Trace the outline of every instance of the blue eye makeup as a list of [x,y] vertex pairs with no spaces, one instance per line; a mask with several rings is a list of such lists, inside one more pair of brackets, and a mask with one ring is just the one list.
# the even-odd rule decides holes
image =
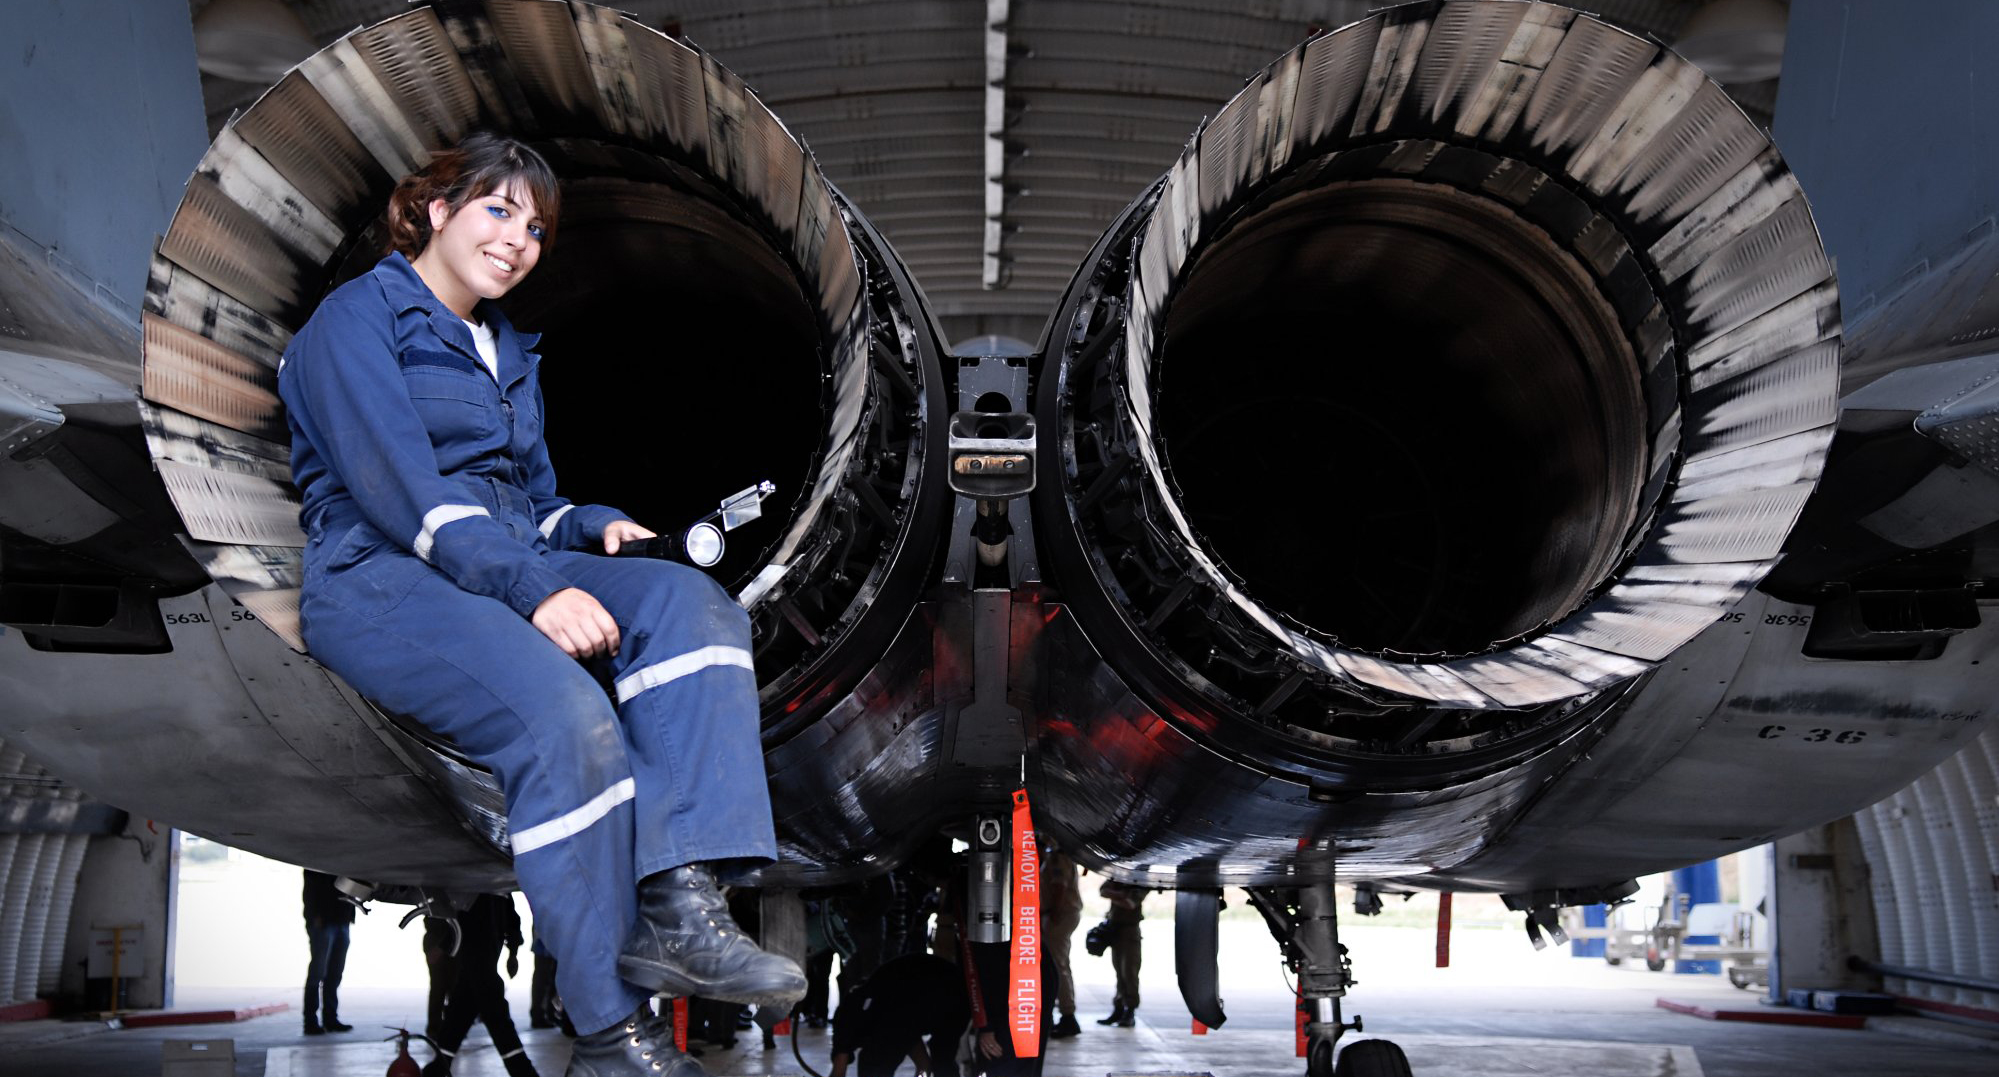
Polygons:
[[[510,211],[503,206],[496,203],[487,205],[487,211],[497,219],[503,220],[510,219],[511,215]],[[530,236],[539,242],[545,239],[546,231],[545,227],[539,224],[530,224],[527,230]]]

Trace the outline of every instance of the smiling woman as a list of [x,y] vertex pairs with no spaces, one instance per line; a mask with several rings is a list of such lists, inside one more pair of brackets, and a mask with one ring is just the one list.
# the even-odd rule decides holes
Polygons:
[[[770,862],[776,853],[762,752],[813,721],[878,659],[918,588],[944,503],[932,417],[944,409],[935,339],[908,275],[742,82],[697,52],[603,8],[497,1],[416,10],[354,33],[303,64],[220,132],[157,251],[149,286],[144,367],[148,442],[204,568],[263,624],[360,694],[340,703],[427,776],[512,873],[541,916],[591,1074],[627,1073],[626,1049],[659,1051],[636,1021],[646,992],[781,1003],[803,988],[797,969],[744,943],[716,902],[715,877]],[[682,522],[723,493],[763,479],[794,498],[763,536],[706,575],[667,562],[597,556],[646,533],[634,520]],[[380,842],[314,866],[413,885],[450,884],[449,868],[379,870]],[[562,493],[588,492],[632,514],[560,497],[546,439],[570,444]],[[700,775],[675,774],[671,760],[704,759]]]
[[[557,181],[546,160],[522,142],[476,133],[400,183],[388,207],[393,251],[325,298],[288,346],[279,373],[306,536],[299,625],[312,655],[367,697],[447,740],[496,777],[505,803],[515,875],[542,922],[568,1012],[580,1031],[570,1072],[597,1077],[636,1075],[673,1056],[673,1044],[636,1029],[649,1022],[648,994],[665,991],[757,1004],[791,1003],[804,993],[804,975],[791,960],[763,952],[730,921],[717,876],[774,861],[777,851],[763,763],[748,616],[713,579],[685,565],[603,556],[653,534],[616,509],[562,498],[545,445],[537,338],[517,333],[497,303],[535,267],[555,219]],[[494,1033],[513,1077],[533,1077],[504,1023]],[[437,1045],[448,1060],[465,1030],[452,1024]]]
[[[893,254],[823,177],[815,160],[736,76],[699,51],[606,8],[496,0],[412,10],[353,32],[299,66],[223,128],[199,167],[152,264],[144,364],[148,444],[207,574],[296,651],[303,536],[282,443],[289,433],[271,375],[279,355],[322,297],[399,245],[413,259],[435,206],[418,197],[393,222],[383,211],[398,186],[475,130],[521,140],[548,162],[556,181],[515,198],[549,228],[533,271],[517,263],[503,307],[515,325],[537,332],[546,438],[569,496],[614,504],[651,526],[683,525],[713,510],[720,496],[768,480],[778,491],[763,520],[736,536],[711,574],[742,597],[755,625],[766,742],[787,740],[855,682],[887,645],[922,582],[927,546],[942,524],[942,473],[924,466],[943,449],[929,416],[945,411],[937,346],[915,286]],[[456,798],[489,781],[440,743],[415,746]],[[503,844],[499,821],[482,807],[465,810],[474,832]],[[476,277],[513,260],[505,249],[477,243]],[[475,183],[445,201],[509,194]]]
[[[387,249],[419,262],[439,192],[408,199],[409,213],[385,213],[395,190],[478,130],[521,142],[547,162],[555,184],[499,185],[496,175],[443,194],[441,255],[463,233],[475,257],[460,277],[496,287],[514,269],[503,300],[458,302],[443,276],[411,270],[447,320],[426,360],[401,369],[415,409],[492,434],[508,416],[479,402],[500,388],[477,338],[488,305],[539,340],[520,340],[541,392],[519,425],[538,428],[567,498],[613,505],[651,526],[683,525],[715,509],[720,496],[768,480],[778,490],[763,519],[737,533],[711,575],[738,597],[752,621],[765,747],[787,743],[849,692],[887,648],[919,592],[945,512],[941,414],[946,412],[938,342],[919,293],[896,257],[823,176],[811,155],[737,78],[707,55],[626,17],[591,5],[494,0],[481,4],[420,7],[351,33],[301,65],[225,126],[199,167],[151,266],[144,365],[147,442],[201,565],[258,628],[226,638],[287,664],[305,647],[298,614],[307,539],[285,446],[292,421],[277,394],[277,359],[330,293],[372,272]],[[315,729],[350,720],[386,740],[463,822],[483,889],[506,885],[511,838],[499,778],[433,730],[355,698],[342,686],[319,707],[292,712]],[[444,859],[357,836],[314,866],[415,884],[467,886]],[[529,209],[519,254],[478,231],[516,220]],[[398,599],[410,573],[362,604],[371,609]],[[451,533],[478,521],[439,521],[430,541],[452,545]],[[366,559],[364,533],[325,559]],[[536,262],[524,261],[537,217],[544,230]],[[790,849],[786,865],[815,863],[813,852]],[[475,471],[505,480],[488,458]]]

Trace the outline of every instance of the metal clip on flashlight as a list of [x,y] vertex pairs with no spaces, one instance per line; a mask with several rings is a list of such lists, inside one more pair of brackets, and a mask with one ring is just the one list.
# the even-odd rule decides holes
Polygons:
[[724,499],[717,510],[701,518],[682,532],[622,544],[616,556],[681,560],[701,568],[711,567],[721,561],[726,548],[725,533],[760,517],[762,501],[776,490],[774,484],[766,480]]

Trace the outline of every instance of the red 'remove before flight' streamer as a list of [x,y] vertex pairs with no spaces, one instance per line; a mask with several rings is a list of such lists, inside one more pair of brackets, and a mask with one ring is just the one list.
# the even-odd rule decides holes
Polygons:
[[1010,982],[1009,1026],[1015,1058],[1038,1057],[1042,1011],[1040,961],[1041,922],[1039,915],[1040,863],[1026,789],[1014,791],[1012,825],[1014,852],[1013,893],[1013,941]]

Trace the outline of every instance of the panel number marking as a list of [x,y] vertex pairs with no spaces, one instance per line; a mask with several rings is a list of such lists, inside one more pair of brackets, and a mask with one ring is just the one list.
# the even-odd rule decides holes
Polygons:
[[1772,724],[1763,726],[1757,733],[1758,739],[1796,739],[1811,743],[1833,743],[1847,745],[1861,743],[1867,736],[1867,730],[1847,729],[1843,730],[1818,727],[1801,730],[1791,730],[1783,725]]

